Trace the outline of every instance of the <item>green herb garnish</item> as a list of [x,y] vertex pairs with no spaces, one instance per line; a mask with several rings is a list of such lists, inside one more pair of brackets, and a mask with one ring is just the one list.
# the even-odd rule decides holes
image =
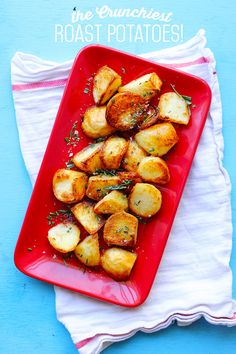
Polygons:
[[87,94],[89,93],[89,89],[87,88],[88,87],[84,88],[84,93]]
[[129,179],[125,180],[120,184],[106,187],[104,189],[112,191],[113,190],[122,190],[127,188],[132,182],[132,180],[127,180]]
[[79,134],[77,129],[78,121],[75,121],[69,133],[69,136],[64,138],[64,139],[68,146],[69,145],[76,146],[77,144],[80,140]]
[[98,174],[110,176],[115,176],[117,175],[117,171],[115,170],[98,169],[97,169],[93,174],[94,175],[100,175]]
[[174,85],[172,84],[170,84],[170,85],[175,93],[180,97],[182,97],[185,101],[187,105],[189,110],[190,110],[190,107],[189,107],[192,103],[192,97],[184,95],[182,95],[176,90]]
[[30,253],[33,249],[31,247],[28,247],[27,249]]

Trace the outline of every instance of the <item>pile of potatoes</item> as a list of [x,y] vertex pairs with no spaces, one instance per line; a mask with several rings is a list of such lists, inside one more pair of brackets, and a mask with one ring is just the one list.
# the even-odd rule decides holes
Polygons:
[[[73,204],[71,210],[79,224],[90,234],[81,241],[79,226],[69,222],[60,223],[50,229],[48,233],[48,240],[53,247],[60,252],[65,253],[73,251],[78,259],[88,267],[101,266],[113,278],[117,280],[127,280],[135,263],[137,256],[131,249],[135,247],[137,240],[139,218],[149,218],[157,213],[161,207],[162,201],[162,195],[158,188],[151,183],[162,185],[169,182],[170,176],[167,164],[161,157],[167,153],[179,140],[175,129],[171,122],[188,125],[190,112],[186,102],[183,97],[176,92],[163,93],[160,97],[158,107],[151,105],[151,99],[159,93],[162,85],[162,81],[155,72],[147,74],[122,86],[122,77],[108,66],[102,66],[94,76],[93,89],[93,95],[96,105],[87,109],[84,115],[81,127],[85,135],[93,139],[104,138],[104,140],[90,144],[73,156],[72,161],[78,170],[60,169],[55,172],[53,179],[53,191],[56,198],[66,204]],[[103,239],[110,248],[100,252],[98,232],[103,226]]]

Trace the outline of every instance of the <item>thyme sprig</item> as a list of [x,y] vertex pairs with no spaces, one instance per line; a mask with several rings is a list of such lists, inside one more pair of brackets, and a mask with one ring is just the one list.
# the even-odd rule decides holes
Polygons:
[[126,179],[128,180],[124,180],[121,184],[110,186],[103,188],[106,190],[111,190],[109,191],[116,190],[123,190],[127,188],[132,182],[132,180]]
[[69,136],[65,137],[64,139],[67,144],[67,145],[76,146],[80,140],[79,133],[77,129],[78,123],[78,121],[75,121],[73,124],[71,129],[69,133]]
[[48,225],[51,226],[55,225],[56,221],[58,221],[58,220],[62,222],[63,221],[71,220],[72,218],[72,213],[69,207],[66,209],[60,209],[54,212],[49,212],[48,216],[46,217],[48,222]]
[[112,176],[116,176],[118,171],[116,170],[110,170],[102,169],[98,169],[92,174],[95,175],[101,175]]
[[188,106],[189,107],[192,103],[192,97],[184,95],[182,95],[176,90],[174,85],[172,84],[170,84],[170,85],[173,90],[178,96],[183,98],[186,102],[186,103]]

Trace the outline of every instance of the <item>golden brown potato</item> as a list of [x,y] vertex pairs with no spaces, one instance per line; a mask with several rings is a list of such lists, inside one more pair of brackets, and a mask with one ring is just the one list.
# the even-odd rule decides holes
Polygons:
[[138,219],[134,216],[128,213],[121,211],[110,216],[105,223],[103,237],[105,242],[109,245],[114,245],[131,247],[135,246],[137,238],[138,224]]
[[137,258],[137,254],[130,252],[126,250],[114,247],[105,251],[101,258],[101,263],[103,268],[110,276],[116,280],[127,280],[129,277],[133,267]]
[[137,183],[133,188],[129,197],[129,206],[130,210],[134,212],[135,214],[140,216],[143,217],[150,217],[157,213],[159,210],[161,206],[162,201],[162,197],[161,193],[157,188],[150,184],[146,183]]
[[143,158],[147,156],[147,153],[137,144],[135,140],[129,141],[129,143],[128,148],[125,154],[122,162],[122,166],[125,170],[129,171],[134,172],[136,171],[139,165]]
[[114,186],[120,184],[120,178],[117,176],[97,175],[98,176],[93,176],[89,178],[88,185],[86,192],[87,197],[88,197],[97,201],[101,199],[110,192],[109,187]]
[[128,198],[122,193],[118,191],[112,191],[102,199],[95,205],[94,209],[95,213],[100,214],[112,214],[116,213],[120,211],[127,210],[128,208]]
[[114,96],[109,100],[106,111],[106,117],[108,124],[120,131],[126,131],[134,128],[138,124],[144,120],[146,116],[147,105],[148,105],[146,101],[139,95],[128,92],[122,92],[124,93],[119,93]]
[[146,129],[139,132],[135,135],[135,139],[139,146],[149,153],[154,156],[162,156],[166,154],[178,141],[178,137],[174,127],[171,123],[161,123],[152,126]]
[[83,121],[81,126],[85,135],[94,139],[95,139],[109,135],[115,131],[115,129],[108,124],[106,120],[106,106],[103,106],[99,107],[95,106],[87,109],[84,115]]
[[95,172],[97,170],[102,168],[103,167],[102,162],[100,156],[100,152],[103,145],[103,142],[99,142],[101,143],[91,144],[87,146],[82,150],[75,154],[72,160],[76,167],[77,167],[83,171],[91,174]]
[[168,92],[162,95],[161,95],[158,106],[159,110],[159,119],[165,120],[176,123],[181,124],[187,125],[189,121],[190,117],[190,111],[186,102],[182,96],[174,92]]
[[67,222],[69,223],[60,223],[53,227],[49,229],[48,234],[48,240],[52,247],[56,249],[58,251],[62,253],[65,253],[73,251],[76,247],[80,240],[80,232],[79,228],[75,225],[71,223]]
[[98,235],[97,233],[92,235],[87,236],[84,240],[77,245],[74,252],[76,256],[81,262],[87,266],[91,267],[98,266],[100,263],[100,253],[99,246]]
[[53,192],[56,198],[61,201],[68,204],[78,202],[84,197],[87,183],[88,179],[87,175],[84,173],[71,170],[64,169],[60,169],[56,171],[53,177]]
[[120,167],[121,161],[128,147],[128,140],[127,142],[124,138],[117,136],[110,136],[104,143],[101,152],[101,157],[103,164],[104,165],[106,169],[113,170],[117,169]]
[[93,234],[95,233],[104,225],[105,221],[102,217],[96,214],[93,209],[93,205],[91,203],[87,202],[83,202],[79,203],[72,207],[71,210],[73,213],[75,217],[84,228],[89,234]]
[[143,97],[144,99],[149,100],[157,94],[160,90],[162,85],[162,81],[161,80],[155,72],[154,72],[144,75],[139,78],[134,80],[123,86],[119,88],[119,92],[129,92],[137,94]]
[[104,66],[99,69],[94,78],[93,95],[95,103],[101,105],[108,101],[113,94],[118,90],[122,83],[121,76],[117,74],[114,70],[107,66]]
[[158,157],[150,156],[148,156],[143,159],[139,164],[137,172],[144,181],[156,183],[161,184],[165,184],[169,182],[170,178],[169,168],[168,167],[165,161]]

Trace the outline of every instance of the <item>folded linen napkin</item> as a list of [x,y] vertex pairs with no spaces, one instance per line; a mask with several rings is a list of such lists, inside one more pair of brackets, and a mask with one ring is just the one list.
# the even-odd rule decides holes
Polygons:
[[[230,183],[228,175],[222,165],[223,149],[221,102],[214,57],[211,51],[205,47],[206,41],[204,30],[200,30],[195,37],[183,44],[175,47],[141,55],[144,57],[196,75],[207,81],[212,89],[213,97],[210,111],[191,170],[155,281],[147,301],[138,308],[124,308],[99,301],[55,286],[57,318],[63,323],[70,333],[73,341],[81,354],[98,353],[111,344],[130,337],[140,330],[149,333],[167,327],[175,320],[181,325],[188,325],[203,316],[210,323],[231,326],[236,324],[236,306],[232,299],[232,277],[229,265],[232,231],[230,196]],[[72,60],[61,64],[44,60],[31,55],[17,52],[12,60],[12,87],[21,148],[24,160],[32,182],[34,184],[71,66]]]

